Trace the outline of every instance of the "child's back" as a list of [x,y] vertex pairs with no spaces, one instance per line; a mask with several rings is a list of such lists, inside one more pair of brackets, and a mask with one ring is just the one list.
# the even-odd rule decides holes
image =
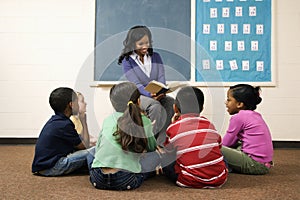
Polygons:
[[[96,155],[92,167],[105,167],[116,168],[125,170],[136,173],[140,173],[142,169],[140,164],[139,159],[142,154],[140,153],[136,153],[129,151],[124,151],[121,147],[115,136],[113,134],[116,128],[116,120],[120,118],[124,113],[116,112],[111,115],[104,120],[102,129],[99,139],[98,137],[99,142],[97,144],[96,151]],[[155,151],[156,147],[156,143],[152,131],[152,125],[150,120],[143,114],[142,118],[146,137],[148,138],[148,145],[147,149],[151,151]]]
[[213,125],[207,119],[196,114],[184,114],[186,115],[181,115],[178,121],[169,126],[166,133],[168,134],[170,143],[177,148],[177,158],[175,166],[175,171],[178,175],[177,182],[178,186],[199,188],[212,187],[219,187],[227,180],[227,171],[220,149],[221,137],[215,129]]
[[[97,142],[95,155],[93,159],[88,158],[88,163],[90,170],[90,180],[94,187],[98,189],[123,190],[135,189],[141,185],[147,176],[146,172],[153,171],[160,161],[157,153],[155,152],[156,148],[156,141],[152,131],[152,125],[150,119],[143,115],[139,106],[140,98],[140,93],[134,83],[124,82],[117,85],[113,86],[110,92],[110,100],[116,112],[104,119],[102,129]],[[148,161],[154,166],[150,167],[143,164]]]
[[176,162],[174,163],[174,167],[177,185],[184,187],[203,188],[213,188],[222,186],[226,181],[228,172],[220,150],[221,146],[221,137],[216,130],[213,124],[209,120],[204,117],[199,115],[203,108],[204,97],[202,92],[200,89],[192,87],[184,87],[177,94],[174,107],[175,115],[173,122],[168,128],[167,131],[168,139],[166,143],[166,148],[169,149],[171,148],[176,149]]

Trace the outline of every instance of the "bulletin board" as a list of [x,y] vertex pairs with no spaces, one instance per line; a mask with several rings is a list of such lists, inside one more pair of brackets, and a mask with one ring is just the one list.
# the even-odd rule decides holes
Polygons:
[[271,13],[272,9],[271,0],[196,0],[195,27],[195,39],[197,43],[195,53],[195,78],[196,82],[245,82],[274,83],[274,72],[272,68],[272,59],[271,42],[272,44],[271,22],[272,18]]

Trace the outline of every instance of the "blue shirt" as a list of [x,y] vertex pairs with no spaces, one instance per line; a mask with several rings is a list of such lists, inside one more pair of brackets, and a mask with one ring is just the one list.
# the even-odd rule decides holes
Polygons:
[[61,157],[64,157],[71,153],[72,153],[76,150],[75,147],[81,143],[81,139],[78,134],[76,130],[74,125],[70,119],[62,113],[55,113],[47,122],[44,126],[40,134],[36,144],[35,150],[35,154],[34,159],[32,165],[32,173],[47,169],[52,168]]

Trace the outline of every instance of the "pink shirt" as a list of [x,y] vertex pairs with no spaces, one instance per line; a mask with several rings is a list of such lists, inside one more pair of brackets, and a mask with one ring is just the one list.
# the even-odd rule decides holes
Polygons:
[[254,111],[250,110],[242,110],[236,114],[232,116],[230,120],[229,127],[223,139],[222,144],[229,147],[235,145],[239,139],[242,143],[242,151],[250,156],[252,159],[261,163],[264,163],[272,161],[273,153],[273,148],[271,136],[269,129],[267,125],[260,114]]

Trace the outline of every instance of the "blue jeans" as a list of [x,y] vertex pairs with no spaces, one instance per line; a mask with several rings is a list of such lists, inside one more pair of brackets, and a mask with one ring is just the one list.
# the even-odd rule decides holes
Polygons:
[[89,154],[87,158],[87,164],[89,169],[90,175],[90,181],[94,187],[98,189],[115,190],[126,190],[135,189],[141,186],[141,185],[146,179],[151,177],[155,175],[155,167],[160,163],[160,159],[159,155],[155,152],[149,152],[142,157],[140,162],[142,167],[142,173],[135,173],[123,170],[121,170],[115,173],[111,173],[107,174],[103,172],[101,168],[92,168],[92,164],[94,159],[94,154]]
[[178,176],[179,175],[175,173],[175,169],[174,167],[176,163],[176,151],[170,151],[167,153],[163,154],[162,158],[162,162],[161,164],[163,168],[163,174],[170,180],[175,183],[176,183]]
[[174,161],[174,162],[169,165],[168,165],[164,167],[163,168],[163,172],[167,178],[173,182],[174,183],[176,183],[178,176],[179,175],[175,173],[175,168],[174,168],[176,161]]
[[103,173],[101,168],[92,168],[90,171],[90,181],[94,187],[98,189],[117,190],[128,190],[138,188],[143,183],[144,179],[144,178],[143,174],[139,173],[134,173],[126,171],[119,171],[115,173],[111,173],[107,174]]
[[56,163],[54,167],[45,170],[39,171],[39,174],[45,176],[57,176],[69,174],[83,168],[87,166],[87,157],[94,148],[93,146],[92,148],[83,150],[80,150],[70,154],[65,157],[60,158]]

